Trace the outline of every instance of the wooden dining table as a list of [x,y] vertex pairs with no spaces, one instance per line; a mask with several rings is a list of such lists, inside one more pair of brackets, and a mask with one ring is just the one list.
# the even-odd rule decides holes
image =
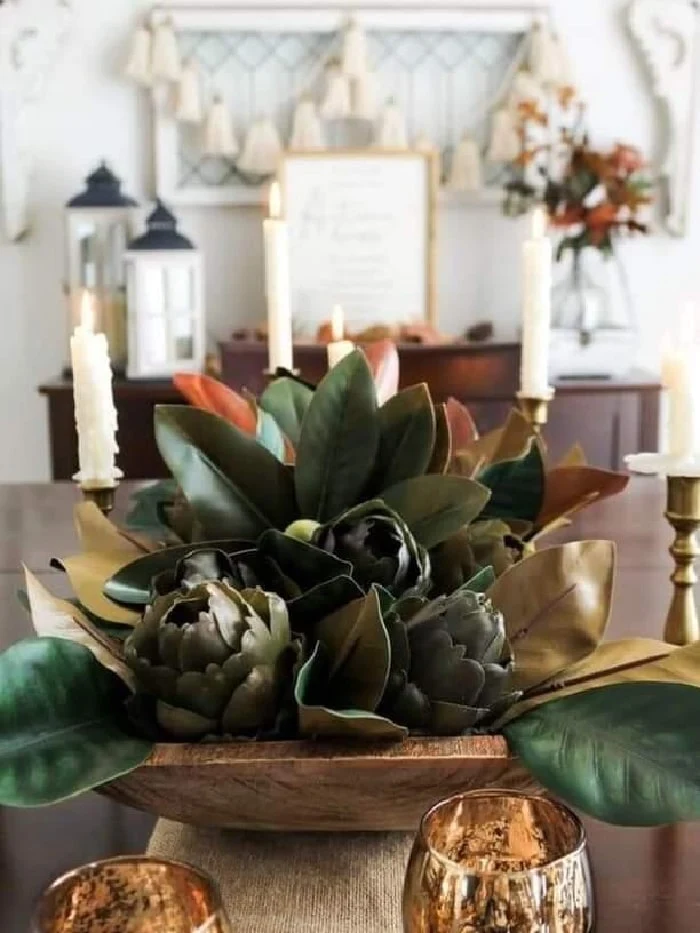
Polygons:
[[[625,829],[584,820],[589,838],[598,911],[597,933],[698,933],[700,929],[700,886],[697,879],[700,860],[700,825],[683,825],[649,829]],[[144,851],[153,825],[152,817],[123,807],[93,793],[53,807],[31,810],[0,809],[0,933],[27,933],[34,899],[45,885],[62,872],[89,861],[111,855]],[[663,516],[664,486],[658,479],[633,479],[628,490],[617,498],[594,506],[577,518],[574,525],[558,538],[607,538],[617,542],[618,558],[617,581],[609,637],[643,636],[661,637],[671,592],[669,546],[672,534]],[[4,610],[0,616],[0,650],[31,634],[31,623],[16,597],[22,585],[21,566],[23,562],[55,592],[65,591],[66,579],[48,567],[52,557],[72,554],[77,544],[72,522],[72,507],[79,495],[71,484],[0,486],[0,596]],[[118,517],[128,501],[130,488],[126,483],[119,491]]]

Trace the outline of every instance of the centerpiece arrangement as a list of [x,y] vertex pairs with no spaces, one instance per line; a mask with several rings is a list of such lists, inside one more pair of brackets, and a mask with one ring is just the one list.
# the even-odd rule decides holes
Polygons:
[[0,657],[0,803],[24,807],[51,803],[93,788],[182,821],[260,828],[412,828],[426,806],[451,790],[495,782],[524,787],[537,782],[596,817],[627,824],[661,823],[700,816],[700,779],[693,754],[700,735],[700,650],[640,639],[601,644],[611,607],[615,554],[613,543],[590,540],[541,549],[541,538],[586,505],[624,489],[627,477],[587,467],[577,449],[560,465],[550,466],[540,437],[516,411],[501,430],[479,438],[467,411],[455,401],[435,406],[425,384],[392,394],[376,383],[364,353],[355,350],[332,369],[317,388],[287,376],[273,380],[260,400],[241,396],[203,376],[185,377],[179,383],[199,407],[163,406],[155,414],[156,440],[174,480],[140,492],[127,527],[116,527],[90,502],[75,510],[83,552],[54,562],[70,578],[74,599],[57,600],[27,571],[25,591],[39,638],[18,643]]

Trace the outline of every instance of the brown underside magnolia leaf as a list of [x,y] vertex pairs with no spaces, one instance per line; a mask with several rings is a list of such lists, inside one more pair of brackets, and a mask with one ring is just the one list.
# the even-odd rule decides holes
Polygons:
[[478,431],[468,408],[454,398],[449,398],[445,404],[445,412],[453,444],[453,450],[457,452],[467,448],[479,438]]
[[543,550],[525,559],[508,570],[498,580],[488,593],[495,607],[502,612],[515,657],[513,689],[526,691],[547,681],[589,656],[597,647],[603,636],[610,614],[615,563],[615,545],[608,541],[583,541]]
[[123,551],[126,555],[127,562],[140,557],[148,549],[138,545],[132,536],[127,537],[106,517],[93,502],[82,502],[75,506],[74,513],[74,521],[76,529],[83,551],[88,552],[93,551],[97,552],[104,551],[116,553]]
[[557,467],[586,466],[588,463],[584,450],[581,444],[577,442],[570,448],[557,465]]
[[[103,589],[107,581],[121,569],[133,560],[123,551],[92,551],[58,560],[52,561],[52,565],[66,572],[77,599],[88,612],[106,622],[133,627],[139,622],[140,614],[117,605],[104,595]],[[143,557],[142,552],[137,552],[136,557]]]
[[452,458],[453,445],[450,425],[447,415],[447,409],[445,404],[435,406],[436,427],[435,432],[435,442],[431,461],[426,472],[430,474],[443,474],[447,472]]
[[532,426],[522,413],[518,409],[512,408],[498,438],[490,458],[490,463],[497,463],[510,460],[518,460],[525,456],[534,437],[541,447],[541,442]]
[[133,690],[134,680],[132,673],[123,660],[123,650],[121,644],[100,631],[88,618],[69,602],[54,597],[25,566],[24,571],[26,591],[30,607],[33,626],[38,636],[61,638],[84,646],[90,651],[101,665],[115,674]]
[[546,528],[559,519],[569,517],[586,506],[621,493],[628,485],[629,475],[585,466],[565,466],[553,469],[546,474],[545,495],[541,511],[536,523],[538,529]]

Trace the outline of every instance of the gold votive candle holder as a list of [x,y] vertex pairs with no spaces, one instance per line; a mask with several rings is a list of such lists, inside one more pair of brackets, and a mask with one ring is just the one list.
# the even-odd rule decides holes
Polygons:
[[548,798],[510,791],[486,790],[461,794],[439,803],[424,816],[408,864],[403,896],[404,933],[533,933],[546,930],[564,933],[590,933],[594,923],[594,905],[585,833],[579,819],[567,808]]
[[89,501],[94,503],[106,517],[110,515],[115,506],[116,492],[120,483],[116,482],[110,486],[102,486],[80,485],[81,492],[85,501]]
[[675,534],[670,550],[675,566],[671,579],[674,589],[664,634],[666,642],[678,646],[685,646],[700,640],[700,626],[694,592],[698,579],[695,569],[695,562],[700,555],[697,533],[700,528],[700,476],[668,475],[667,480],[667,506],[665,515]]
[[187,864],[146,857],[131,857],[127,856],[89,864],[59,878],[41,897],[34,915],[31,933],[231,933],[218,886],[208,875]]
[[537,434],[541,434],[543,428],[548,423],[549,415],[549,407],[554,397],[554,390],[542,396],[533,396],[526,393],[520,392],[516,395],[519,408],[525,418]]

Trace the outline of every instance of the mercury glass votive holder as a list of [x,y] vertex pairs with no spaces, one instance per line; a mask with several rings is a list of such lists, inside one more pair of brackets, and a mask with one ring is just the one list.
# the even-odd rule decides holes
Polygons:
[[587,933],[593,929],[594,907],[585,833],[579,819],[565,807],[549,799],[511,791],[473,791],[447,799],[430,810],[423,819],[412,850],[405,881],[403,900],[403,933]]
[[51,885],[41,897],[34,915],[31,933],[232,933],[216,883],[206,874],[186,864],[146,857],[123,857],[93,863],[66,874]]

